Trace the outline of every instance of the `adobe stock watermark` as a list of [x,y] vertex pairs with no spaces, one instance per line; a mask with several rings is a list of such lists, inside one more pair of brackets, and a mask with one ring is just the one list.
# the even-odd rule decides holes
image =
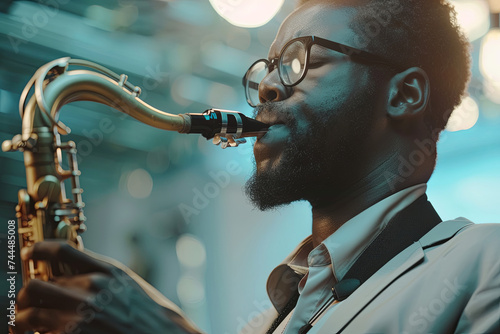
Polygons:
[[30,17],[23,16],[21,19],[22,23],[21,32],[21,36],[12,32],[8,32],[8,38],[12,48],[16,54],[19,53],[19,47],[21,44],[25,44],[37,37],[41,29],[48,25],[51,19],[55,17],[59,12],[60,5],[69,3],[70,0],[38,0],[39,9]]
[[405,182],[420,166],[424,164],[431,155],[435,154],[436,148],[435,142],[432,139],[426,138],[422,140],[416,139],[415,138],[414,143],[418,148],[410,152],[411,153],[406,157],[400,154],[398,157],[399,166],[398,164],[397,174],[391,172],[386,170],[383,175],[385,179],[392,191],[397,190],[397,184]]
[[[95,148],[102,144],[106,135],[109,135],[115,131],[116,127],[111,118],[105,117],[99,120],[96,128],[92,129],[85,129],[81,132],[85,138],[77,142],[77,161],[80,165],[84,157],[89,156]],[[153,67],[149,65],[145,67],[146,74],[143,78],[142,85],[146,89],[142,91],[140,98],[143,99],[147,96],[148,91],[151,91],[157,88],[169,78],[170,73],[162,71],[159,64]],[[127,97],[124,92],[117,92],[115,99],[110,99],[111,103],[109,105],[112,109],[113,113],[118,115],[117,117],[120,121],[128,117],[132,117],[135,111],[126,103]]]
[[[372,19],[366,19],[362,26],[358,26],[355,30],[356,34],[354,41],[354,47],[361,49],[366,48],[374,38],[375,38],[388,26],[392,19],[404,9],[399,0],[392,0],[387,2],[387,6],[383,8],[378,8],[376,9],[372,8],[367,11],[368,16]],[[350,55],[356,53],[356,50],[352,50],[351,48],[345,47],[343,51]]]
[[103,141],[105,135],[110,134],[115,131],[116,127],[113,122],[110,118],[103,118],[99,120],[98,127],[94,129],[89,130],[85,129],[81,132],[86,139],[79,141],[77,145],[77,161],[80,165],[83,161],[83,157],[89,156],[92,152],[94,148],[100,145]]
[[[237,318],[237,329],[235,333],[243,334],[247,334],[254,333],[254,329],[260,328],[264,326],[268,320],[265,315],[273,306],[271,302],[267,299],[260,301],[254,300],[253,305],[256,310],[250,313],[246,318],[239,316]],[[225,332],[225,334],[230,334],[229,332]]]
[[[426,162],[428,158],[436,154],[436,148],[438,140],[442,142],[447,138],[442,134],[443,130],[439,128],[435,128],[434,127],[427,138],[419,139],[415,139],[413,143],[417,147],[406,155],[400,154],[398,157],[399,166],[398,164],[397,174],[386,170],[383,174],[385,181],[394,192],[397,188],[397,184],[404,182],[413,174]],[[453,110],[447,110],[443,115],[443,119],[447,121],[449,120]],[[457,114],[458,117],[463,117],[465,115]],[[461,120],[455,119],[456,122]]]
[[[236,319],[238,323],[235,333],[244,334],[248,334],[255,333],[257,329],[263,330],[263,326],[271,326],[272,321],[277,317],[268,311],[275,307],[267,297],[264,301],[260,301],[254,300],[253,306],[257,309],[247,315],[246,319],[240,316]],[[271,290],[269,298],[275,303],[283,305],[287,304],[291,297],[296,293],[298,284],[303,277],[291,271],[287,271],[283,275],[281,279],[282,284],[281,287]],[[229,334],[227,331],[225,334]]]
[[192,216],[197,216],[209,205],[212,200],[220,195],[222,189],[226,188],[231,183],[231,177],[239,174],[244,170],[237,161],[233,160],[227,163],[225,170],[221,170],[216,172],[212,171],[208,173],[213,182],[207,182],[201,189],[197,187],[192,188],[193,196],[190,204],[183,203],[178,204],[178,208],[186,224],[190,223]]
[[114,274],[112,278],[107,281],[107,286],[99,290],[89,301],[80,303],[75,310],[79,318],[76,322],[72,321],[66,324],[64,333],[68,333],[75,334],[82,333],[86,324],[90,324],[96,317],[97,313],[104,311],[106,307],[115,301],[120,304],[122,303],[120,296],[124,295],[125,289],[136,282],[131,277],[121,270]]
[[[446,307],[457,299],[461,292],[465,290],[466,285],[459,283],[457,276],[452,282],[446,278],[444,281],[444,287],[438,295],[430,301],[426,307],[420,307],[409,316],[409,324],[412,328],[411,333],[427,333],[430,324],[435,322],[438,317],[445,311]],[[407,331],[402,334],[409,334]]]

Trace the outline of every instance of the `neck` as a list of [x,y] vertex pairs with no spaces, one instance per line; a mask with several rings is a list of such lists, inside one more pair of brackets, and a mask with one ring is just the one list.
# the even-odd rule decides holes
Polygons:
[[344,192],[341,196],[331,196],[328,201],[312,203],[312,216],[313,214],[312,231],[313,245],[315,247],[342,226],[346,222],[361,212],[383,199],[391,195],[393,192],[384,190],[379,186],[371,186],[367,185],[367,187],[352,189],[348,192]]
[[391,195],[401,190],[413,185],[426,182],[426,178],[412,178],[398,183],[388,178],[388,175],[397,175],[397,172],[391,173],[386,171],[394,170],[389,168],[387,163],[382,163],[379,167],[375,169],[368,175],[357,182],[341,191],[335,188],[327,192],[322,192],[322,196],[313,200],[309,200],[312,206],[312,214],[313,218],[312,227],[312,236],[314,248],[317,246],[349,220],[371,206]]

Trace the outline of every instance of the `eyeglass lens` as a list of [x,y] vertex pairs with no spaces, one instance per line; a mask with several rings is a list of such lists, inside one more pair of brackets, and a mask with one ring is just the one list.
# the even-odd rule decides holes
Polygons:
[[286,85],[292,85],[300,80],[305,70],[306,58],[306,51],[304,43],[300,41],[296,41],[288,45],[283,53],[279,63],[280,72],[282,81]]
[[[293,85],[301,79],[306,67],[306,45],[301,41],[296,41],[287,46],[287,47],[283,52],[279,61],[279,71],[282,82],[286,85]],[[248,72],[246,79],[246,93],[249,104],[255,106],[260,103],[258,88],[260,83],[268,73],[268,66],[263,60],[254,64]]]
[[246,80],[246,94],[248,101],[251,106],[255,106],[260,103],[259,94],[259,84],[264,78],[267,74],[268,68],[267,64],[263,61],[258,61],[260,62],[255,63],[249,71]]

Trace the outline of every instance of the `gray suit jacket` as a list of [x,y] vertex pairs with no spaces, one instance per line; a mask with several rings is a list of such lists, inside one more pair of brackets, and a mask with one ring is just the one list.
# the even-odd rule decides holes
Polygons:
[[[455,220],[442,222],[415,243],[396,256],[371,277],[347,299],[327,310],[320,319],[309,332],[310,334],[347,333],[500,333],[500,224],[482,224],[476,225],[464,218],[459,218]],[[270,310],[269,314],[263,314],[261,320],[250,323],[260,325],[243,328],[241,333],[265,333],[276,316],[276,310]]]

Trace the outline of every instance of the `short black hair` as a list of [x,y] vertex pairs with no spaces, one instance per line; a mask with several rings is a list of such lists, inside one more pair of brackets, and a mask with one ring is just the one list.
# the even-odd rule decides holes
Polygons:
[[[416,66],[421,68],[428,74],[431,89],[430,104],[426,117],[429,125],[434,132],[443,130],[451,113],[460,103],[466,89],[470,76],[470,44],[459,26],[455,9],[447,0],[366,0],[348,2],[343,0],[323,0],[342,6],[350,6],[355,7],[356,13],[351,23],[351,27],[360,38],[354,47],[373,52],[390,60],[396,65],[408,68]],[[302,0],[299,5],[310,1]]]

